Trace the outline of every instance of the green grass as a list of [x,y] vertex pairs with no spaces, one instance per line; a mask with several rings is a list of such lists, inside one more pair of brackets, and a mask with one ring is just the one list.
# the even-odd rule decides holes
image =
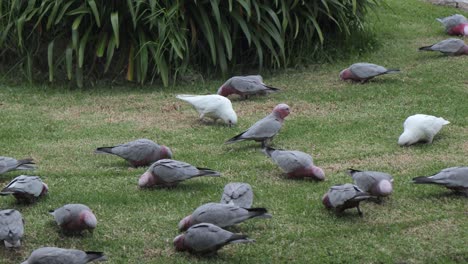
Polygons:
[[[289,70],[266,78],[267,83],[284,89],[282,93],[246,101],[232,101],[240,123],[234,128],[215,125],[201,125],[195,120],[198,114],[186,104],[174,98],[177,93],[214,93],[223,81],[218,80],[166,89],[158,87],[119,87],[75,90],[64,87],[32,87],[0,85],[0,155],[21,158],[31,156],[37,161],[39,169],[29,174],[41,176],[50,188],[49,196],[32,206],[17,205],[12,197],[0,198],[0,208],[18,208],[24,215],[26,232],[21,250],[15,251],[0,249],[0,263],[20,263],[35,247],[48,246],[103,251],[109,256],[109,263],[387,263],[467,263],[468,256],[467,200],[437,186],[412,185],[409,180],[416,176],[432,174],[443,168],[467,164],[468,148],[468,85],[466,71],[468,57],[446,57],[438,54],[418,52],[416,48],[448,38],[434,18],[453,14],[460,11],[415,0],[388,0],[390,8],[381,10],[370,18],[379,46],[361,56],[332,64],[314,65],[301,71]],[[255,194],[254,206],[268,208],[274,218],[265,220],[251,220],[231,229],[247,234],[258,242],[248,245],[230,245],[221,250],[216,258],[204,259],[173,251],[172,240],[177,234],[177,222],[203,203],[219,200],[223,186],[232,180],[251,183]],[[199,178],[184,182],[174,189],[138,190],[136,181],[146,168],[130,169],[121,158],[92,154],[96,147],[126,142],[139,138],[149,138],[171,147],[176,159],[221,171],[222,178]],[[277,167],[260,152],[259,144],[251,142],[223,145],[225,141],[267,114],[279,102],[289,103],[292,111],[281,132],[273,142],[275,147],[300,150],[313,154],[316,164],[324,169],[327,176],[326,182],[294,181],[285,179]],[[362,203],[364,217],[360,218],[353,209],[340,218],[323,209],[320,199],[330,186],[352,181],[344,172],[348,167],[389,172],[395,177],[394,194],[382,205]],[[99,222],[94,234],[87,234],[82,237],[61,237],[48,212],[67,203],[84,203],[93,209]],[[432,114],[450,120],[451,124],[443,128],[433,144],[401,148],[396,144],[405,118],[416,113]],[[338,79],[338,71],[357,61],[367,61],[402,70],[402,74],[379,77],[364,85],[345,83]],[[0,176],[2,186],[21,172],[14,172]]]

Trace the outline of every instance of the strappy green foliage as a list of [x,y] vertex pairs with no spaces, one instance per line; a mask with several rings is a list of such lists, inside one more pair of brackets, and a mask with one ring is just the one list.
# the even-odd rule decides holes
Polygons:
[[367,10],[378,4],[382,0],[323,0],[319,1],[281,0],[266,1],[262,0],[204,0],[198,1],[146,0],[107,1],[103,0],[69,1],[49,0],[35,1],[4,0],[0,5],[0,56],[6,61],[23,68],[28,79],[32,81],[34,71],[48,69],[50,82],[58,78],[75,79],[79,87],[83,85],[83,80],[90,76],[116,75],[126,73],[126,79],[142,83],[160,78],[165,86],[189,65],[202,71],[215,70],[226,74],[233,65],[242,64],[276,68],[285,66],[299,54],[296,50],[320,46],[332,33],[335,38],[337,32],[347,35],[354,31],[362,29],[362,20]]

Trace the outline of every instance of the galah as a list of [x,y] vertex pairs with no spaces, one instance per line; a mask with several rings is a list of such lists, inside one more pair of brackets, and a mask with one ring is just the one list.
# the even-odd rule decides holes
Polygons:
[[42,181],[40,177],[36,176],[32,176],[20,175],[12,180],[7,186],[0,191],[0,195],[8,195],[12,194],[18,201],[28,203],[32,203],[37,201],[39,197],[46,195],[48,191],[48,186]]
[[221,175],[219,172],[206,168],[199,168],[185,162],[175,160],[167,159],[162,159],[152,164],[145,173],[140,176],[138,184],[140,188],[147,187],[151,187],[155,186],[164,187],[171,187],[176,186],[180,182],[191,178],[203,176],[219,177]]
[[199,114],[199,119],[202,121],[205,117],[213,119],[215,122],[219,119],[229,126],[237,125],[237,116],[233,108],[230,100],[224,96],[218,95],[212,95],[177,95],[176,97],[179,99],[189,103],[194,107]]
[[100,147],[95,150],[95,153],[100,154],[112,154],[120,157],[128,161],[133,167],[144,166],[149,165],[161,159],[172,158],[172,153],[170,149],[164,145],[160,145],[148,139],[139,139],[127,143],[109,147]]
[[292,150],[283,150],[275,149],[270,147],[266,147],[263,151],[268,156],[287,174],[288,178],[296,179],[299,178],[309,178],[321,181],[325,179],[325,175],[324,171],[320,168],[314,165],[312,157],[308,154],[300,151]]
[[345,69],[340,72],[340,79],[345,81],[348,80],[364,83],[373,78],[380,75],[391,73],[397,73],[401,71],[398,69],[388,69],[382,66],[374,64],[368,63],[356,63]]
[[431,115],[420,114],[416,114],[408,117],[405,121],[403,125],[404,131],[400,136],[398,142],[399,146],[409,146],[418,142],[432,143],[434,136],[441,130],[443,126],[449,124],[450,122],[440,117],[436,117]]
[[266,85],[263,81],[262,76],[258,75],[250,75],[246,76],[235,76],[229,79],[218,89],[217,94],[226,97],[232,94],[236,94],[240,95],[243,99],[247,99],[250,95],[265,95],[274,92],[278,92],[280,89]]
[[446,55],[456,56],[461,55],[468,55],[468,45],[465,44],[463,40],[454,38],[450,38],[437,43],[432,45],[419,48],[420,51],[438,51]]
[[18,160],[15,159],[10,157],[6,157],[0,156],[0,174],[15,170],[32,170],[36,168],[34,164],[33,159],[29,158]]
[[443,18],[436,18],[436,20],[443,24],[447,33],[450,35],[455,35],[468,36],[468,19],[462,15],[458,14],[456,14],[451,16]]
[[413,182],[417,184],[434,184],[441,185],[456,192],[459,192],[468,195],[468,167],[451,167],[442,170],[438,173],[431,176],[424,176],[413,178]]
[[348,169],[347,172],[353,179],[355,184],[363,191],[377,197],[384,197],[388,196],[392,193],[393,189],[392,185],[393,177],[389,174],[383,172],[373,171],[364,171],[352,169]]
[[328,191],[322,198],[322,202],[324,206],[328,209],[333,209],[337,213],[341,213],[348,208],[352,208],[356,207],[358,212],[361,217],[363,212],[360,209],[359,204],[361,201],[373,198],[371,195],[363,191],[355,185],[351,184],[344,184],[342,185],[336,185],[331,187]]
[[249,184],[245,183],[232,182],[225,185],[223,193],[221,199],[220,203],[225,204],[230,204],[245,208],[251,208],[253,201],[253,193],[252,188]]
[[107,259],[103,252],[99,252],[85,251],[73,249],[68,249],[53,247],[43,247],[37,249],[33,251],[27,260],[20,264],[83,264],[96,261],[106,261]]
[[191,215],[187,216],[180,221],[178,225],[179,231],[183,231],[194,225],[201,223],[210,223],[218,226],[223,228],[238,224],[252,218],[258,217],[261,218],[271,218],[272,216],[268,214],[266,208],[242,208],[238,206],[229,204],[215,203],[207,203],[197,208]]
[[5,247],[10,248],[16,248],[21,246],[21,240],[23,236],[24,232],[24,221],[20,212],[16,210],[12,209],[0,210],[0,240],[4,240]]
[[284,104],[278,104],[269,115],[258,121],[248,129],[245,131],[226,141],[225,144],[229,144],[241,141],[248,140],[252,140],[262,142],[262,147],[266,146],[271,142],[273,138],[280,130],[283,124],[285,117],[289,115],[290,109],[288,105]]
[[55,221],[61,228],[64,233],[69,234],[80,233],[85,230],[89,230],[91,233],[95,229],[97,225],[97,221],[96,217],[88,206],[81,204],[68,204],[49,212],[50,214],[54,216]]
[[215,225],[208,223],[201,223],[191,227],[183,234],[177,236],[173,241],[176,251],[187,251],[193,254],[208,255],[216,254],[219,249],[228,244],[235,243],[251,243],[256,241],[250,239],[245,235],[233,233]]

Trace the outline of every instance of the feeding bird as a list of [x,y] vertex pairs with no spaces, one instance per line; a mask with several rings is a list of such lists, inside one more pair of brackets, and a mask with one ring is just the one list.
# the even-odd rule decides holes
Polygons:
[[43,182],[40,177],[36,176],[32,176],[20,175],[12,180],[9,184],[0,191],[0,195],[5,196],[3,195],[8,195],[12,194],[17,200],[21,202],[32,203],[36,201],[41,197],[47,194],[48,190],[48,186]]
[[370,63],[355,63],[340,72],[340,79],[345,81],[348,80],[364,83],[373,78],[380,75],[392,73],[397,73],[401,71],[398,69],[388,69],[382,66]]
[[203,176],[219,177],[221,175],[219,172],[206,168],[199,168],[185,162],[174,160],[168,159],[164,159],[156,162],[151,165],[145,173],[140,176],[138,184],[140,188],[158,186],[163,187],[172,187],[177,185],[178,183],[191,178]]
[[446,55],[456,56],[463,55],[468,55],[468,45],[465,44],[463,40],[454,38],[450,38],[437,43],[432,45],[419,48],[420,51],[438,51]]
[[450,35],[453,35],[468,36],[468,19],[462,15],[458,14],[442,18],[436,18],[436,20],[443,24],[447,33]]
[[456,192],[459,192],[468,195],[468,167],[451,167],[442,170],[439,172],[431,176],[422,176],[413,178],[413,183],[420,184],[434,184],[443,186]]
[[269,115],[258,121],[248,129],[241,133],[226,141],[225,144],[229,144],[241,141],[247,140],[251,140],[258,141],[262,142],[262,147],[267,146],[272,140],[274,136],[278,133],[282,126],[284,121],[284,118],[289,115],[290,109],[288,105],[284,104],[278,104]]
[[214,120],[215,122],[219,119],[229,126],[237,125],[237,116],[232,106],[231,101],[227,98],[223,96],[219,95],[177,95],[176,97],[191,104],[196,110],[200,114],[199,119],[202,120],[206,117]]
[[299,151],[282,150],[276,149],[269,147],[267,147],[262,150],[269,157],[287,174],[288,178],[309,178],[321,181],[325,179],[325,174],[323,170],[313,164],[312,156],[306,153]]
[[359,206],[360,202],[366,200],[373,198],[369,193],[363,192],[360,188],[355,185],[351,184],[344,184],[342,185],[336,185],[331,187],[328,191],[322,198],[322,202],[324,206],[328,209],[334,209],[336,213],[341,213],[347,209],[356,207],[359,215],[362,216],[362,212]]
[[210,255],[216,254],[218,250],[228,244],[237,243],[251,243],[256,241],[250,239],[245,235],[233,233],[215,225],[208,223],[201,223],[191,227],[184,233],[174,238],[173,243],[177,251],[188,251],[193,254]]
[[263,81],[262,76],[258,75],[249,75],[247,76],[235,76],[229,79],[218,89],[217,94],[226,97],[232,94],[236,94],[240,95],[243,99],[247,99],[250,95],[264,95],[275,92],[277,92],[281,89],[266,85]]
[[23,236],[24,232],[24,221],[22,216],[20,212],[16,210],[12,209],[0,210],[0,240],[4,240],[5,247],[10,248],[16,248],[21,246],[21,240]]
[[64,206],[49,212],[53,216],[55,221],[61,228],[63,232],[67,234],[74,233],[80,233],[85,230],[89,230],[91,233],[95,229],[97,225],[97,221],[96,217],[88,206],[81,204],[66,204]]
[[393,191],[392,183],[394,178],[389,174],[383,172],[373,171],[364,171],[352,169],[348,169],[347,172],[353,179],[355,183],[361,190],[370,194],[374,196],[381,197],[385,197],[390,195]]
[[416,114],[408,117],[405,121],[403,125],[404,131],[400,136],[397,143],[401,146],[409,146],[418,142],[432,143],[434,136],[441,130],[443,126],[449,124],[450,122],[440,117],[436,117],[431,115],[420,114]]
[[244,208],[251,208],[253,201],[253,193],[252,188],[249,184],[245,183],[232,182],[225,185],[220,203],[226,204],[230,204],[238,206]]

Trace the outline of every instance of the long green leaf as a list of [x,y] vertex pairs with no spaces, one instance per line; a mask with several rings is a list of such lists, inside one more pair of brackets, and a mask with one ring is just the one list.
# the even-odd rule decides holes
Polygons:
[[53,82],[54,76],[53,56],[54,41],[51,41],[48,46],[48,50],[47,54],[48,58],[49,78],[49,82]]
[[66,67],[68,81],[72,79],[72,71],[73,53],[73,49],[70,45],[68,46],[67,47],[65,53]]
[[118,49],[120,41],[119,40],[119,16],[117,12],[112,12],[110,18],[111,22],[113,31],[114,33],[114,38],[116,46]]
[[99,12],[95,1],[93,0],[88,0],[88,4],[91,9],[92,12],[95,18],[96,24],[99,27],[101,27],[101,24]]

